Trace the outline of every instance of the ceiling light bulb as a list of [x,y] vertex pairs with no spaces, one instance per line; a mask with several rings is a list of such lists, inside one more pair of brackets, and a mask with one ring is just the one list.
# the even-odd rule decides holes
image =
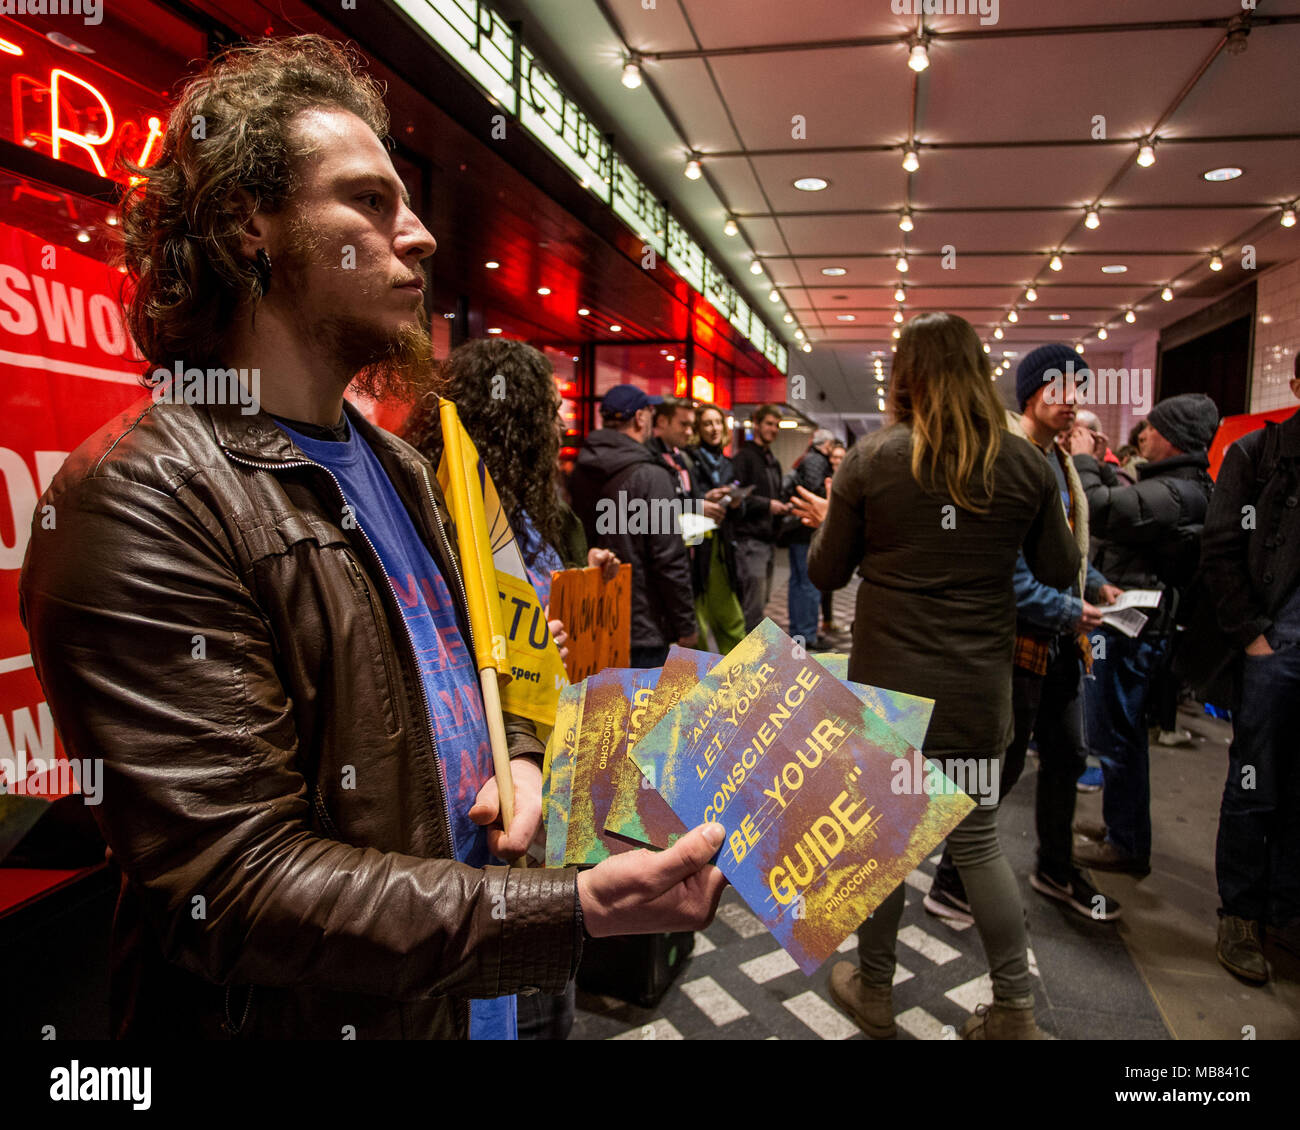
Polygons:
[[1150,141],[1142,143],[1137,158],[1137,164],[1144,168],[1152,166],[1155,162],[1154,146]]
[[1221,256],[1217,252],[1212,255],[1209,266],[1212,271],[1221,271],[1223,268],[1223,261]]
[[768,300],[772,302],[776,302],[780,300],[779,292],[774,288],[769,291]]
[[1076,344],[1075,351],[1080,354],[1084,354],[1084,346],[1082,342]]
[[802,346],[802,351],[807,352],[811,352],[811,345],[806,342]]
[[903,311],[899,310],[894,312],[893,317],[893,321],[897,324],[901,324],[904,320],[904,316]]
[[609,326],[609,330],[616,333],[621,331],[623,327],[619,324],[612,324]]
[[1131,324],[1136,323],[1136,314],[1131,308],[1125,312],[1124,318],[1126,323]]
[[898,225],[900,229],[905,232],[911,232],[914,228],[914,223],[910,211],[904,210],[900,215]]
[[909,268],[908,262],[905,256],[900,254],[895,265],[897,270],[905,273]]
[[1103,325],[1098,331],[1097,335],[1099,340],[1106,340],[1108,337],[1108,331]]
[[499,262],[494,260],[489,260],[484,263],[485,268],[491,270],[499,269],[500,265]]
[[916,172],[919,168],[919,159],[916,148],[910,145],[905,148],[902,166],[907,172]]
[[763,268],[761,263],[758,259],[754,259],[751,263],[749,269],[751,274],[756,275],[761,275],[763,272]]
[[1059,254],[1054,254],[1049,263],[1050,270],[1059,271],[1063,269],[1063,261]]
[[1294,206],[1285,208],[1282,212],[1280,220],[1281,225],[1288,228],[1296,226],[1296,214]]
[[1007,318],[1010,322],[1014,323],[1018,322],[1019,318],[1018,312],[1013,309],[1008,312]]
[[891,353],[896,353],[897,351],[897,346],[895,345],[891,345]]
[[794,319],[793,315],[788,312],[783,316],[783,321],[787,324],[793,323]]
[[629,89],[638,89],[642,84],[642,76],[641,69],[637,62],[633,60],[629,60],[623,68],[621,81],[624,86]]
[[801,328],[795,330],[795,337],[800,340],[804,339],[806,335]]
[[724,234],[729,237],[737,235],[739,230],[737,223],[733,218],[728,218],[724,225]]
[[1002,328],[999,326],[995,328],[993,335],[995,339],[1001,340],[1004,335]]
[[687,179],[696,180],[700,179],[702,172],[700,162],[696,159],[692,159],[685,165],[684,174]]
[[541,296],[547,296],[551,294],[551,288],[543,286],[536,289],[536,293]]
[[1097,229],[1100,225],[1099,215],[1096,209],[1091,208],[1087,210],[1085,218],[1085,226],[1090,229]]
[[929,67],[928,50],[924,43],[918,42],[913,45],[909,53],[908,66],[915,72],[920,73]]
[[898,340],[901,336],[901,332],[898,328],[894,328],[891,332],[891,335],[894,340]]
[[1038,294],[1035,288],[1032,286],[1026,290],[1026,299],[1030,302],[1035,302],[1038,298]]
[[989,344],[985,342],[982,347],[984,352],[987,354],[991,353],[991,348]]
[[580,317],[584,317],[589,316],[591,312],[589,308],[585,307],[580,307],[577,312]]
[[905,302],[906,294],[905,290],[900,284],[895,290],[893,297],[896,302]]
[[1165,302],[1172,301],[1174,297],[1173,289],[1167,286],[1162,290],[1160,298]]

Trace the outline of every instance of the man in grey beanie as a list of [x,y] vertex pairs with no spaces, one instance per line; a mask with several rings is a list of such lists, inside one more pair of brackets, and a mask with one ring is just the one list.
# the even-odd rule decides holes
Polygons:
[[1089,502],[1092,535],[1100,541],[1093,563],[1112,582],[1126,589],[1160,589],[1163,597],[1136,638],[1103,624],[1094,638],[1094,679],[1087,684],[1086,711],[1090,744],[1102,763],[1104,828],[1078,828],[1089,839],[1074,849],[1078,866],[1144,875],[1148,872],[1151,843],[1147,708],[1152,672],[1163,662],[1173,635],[1179,600],[1197,567],[1201,534],[1212,488],[1206,453],[1220,421],[1214,401],[1201,394],[1183,394],[1160,401],[1151,411],[1139,441],[1142,454],[1147,460],[1133,486],[1120,479],[1114,468],[1095,459],[1091,432],[1077,427],[1067,443]]

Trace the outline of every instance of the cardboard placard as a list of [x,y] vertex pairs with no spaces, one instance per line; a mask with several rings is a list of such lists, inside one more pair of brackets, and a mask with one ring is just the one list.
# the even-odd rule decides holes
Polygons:
[[563,622],[569,637],[566,669],[571,682],[576,683],[608,667],[627,667],[630,661],[631,564],[623,563],[613,580],[605,581],[600,567],[566,570],[554,573],[548,615]]

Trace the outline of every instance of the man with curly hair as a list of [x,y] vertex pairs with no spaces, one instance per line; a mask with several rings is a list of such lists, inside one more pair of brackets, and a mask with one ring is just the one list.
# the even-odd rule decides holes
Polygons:
[[159,153],[123,205],[124,260],[133,286],[128,321],[153,370],[218,368],[254,374],[259,408],[156,396],[109,424],[70,456],[45,494],[22,574],[21,608],[37,670],[69,756],[103,758],[103,802],[94,812],[122,881],[113,932],[112,1029],[119,1037],[511,1037],[514,993],[559,992],[575,972],[584,936],[699,928],[716,908],[722,877],[706,863],[723,837],[696,829],[666,853],[629,853],[583,873],[493,865],[523,854],[538,825],[541,744],[525,719],[505,717],[517,807],[510,828],[494,827],[499,806],[455,540],[432,467],[408,444],[369,424],[343,396],[350,384],[380,396],[404,386],[432,353],[423,320],[423,268],[436,243],[415,215],[383,144],[388,124],[379,90],[342,48],[316,36],[236,48],[213,62],[180,93]]

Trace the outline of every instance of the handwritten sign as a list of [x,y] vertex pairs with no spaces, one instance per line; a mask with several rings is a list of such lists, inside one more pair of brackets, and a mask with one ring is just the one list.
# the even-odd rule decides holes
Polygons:
[[631,564],[624,563],[612,581],[604,581],[601,568],[595,567],[554,572],[549,609],[550,617],[562,620],[569,636],[566,668],[570,681],[575,683],[608,667],[628,667],[630,660]]

